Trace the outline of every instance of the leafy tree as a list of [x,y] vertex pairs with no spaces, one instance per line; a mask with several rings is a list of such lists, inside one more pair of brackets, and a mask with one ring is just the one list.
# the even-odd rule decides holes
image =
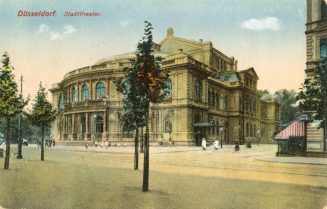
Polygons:
[[269,95],[270,94],[268,90],[266,89],[262,90],[258,90],[259,96],[260,98],[265,95]]
[[13,72],[14,68],[11,65],[10,58],[7,52],[5,52],[2,57],[2,67],[0,71],[0,116],[6,118],[6,151],[5,158],[4,169],[9,169],[10,148],[11,138],[11,118],[15,116],[17,113],[21,112],[23,108],[27,103],[27,101],[23,101],[21,97],[20,97],[18,93],[17,84],[15,81]]
[[305,79],[301,92],[298,94],[297,99],[299,102],[299,106],[301,110],[308,111],[313,111],[317,113],[313,115],[315,120],[321,120],[320,127],[324,127],[324,135],[325,143],[324,148],[326,151],[326,141],[327,121],[326,123],[327,115],[327,59],[324,59],[316,68],[314,77]]
[[281,105],[281,116],[280,120],[281,124],[285,124],[290,122],[295,119],[297,112],[299,111],[297,106],[296,105],[296,97],[297,93],[293,90],[282,89],[275,92],[275,94]]
[[165,91],[168,75],[162,72],[160,68],[162,57],[155,57],[152,46],[153,42],[152,30],[153,28],[150,22],[145,21],[144,37],[142,39],[137,45],[137,49],[135,53],[136,58],[131,61],[132,67],[128,71],[124,81],[122,83],[120,91],[124,94],[124,101],[125,119],[128,124],[136,130],[140,127],[146,126],[144,145],[145,146],[144,155],[143,187],[142,191],[148,191],[149,179],[149,117],[150,103],[159,103],[163,101],[166,95]]
[[41,127],[41,160],[44,161],[44,142],[45,128],[50,125],[50,124],[55,118],[57,114],[56,109],[55,111],[53,107],[51,104],[47,99],[47,93],[44,87],[40,83],[39,88],[39,89],[33,103],[32,108],[32,112],[28,116],[30,120],[33,124],[38,126]]

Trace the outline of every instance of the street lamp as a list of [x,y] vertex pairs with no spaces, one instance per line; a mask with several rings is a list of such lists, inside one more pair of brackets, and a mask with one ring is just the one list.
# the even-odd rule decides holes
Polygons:
[[219,128],[220,134],[221,144],[220,142],[221,149],[223,146],[223,134],[222,136],[224,128],[225,127],[221,127]]

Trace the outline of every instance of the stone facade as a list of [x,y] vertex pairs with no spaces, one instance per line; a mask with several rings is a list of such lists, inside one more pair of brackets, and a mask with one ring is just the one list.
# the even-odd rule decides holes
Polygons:
[[317,65],[322,59],[322,58],[327,57],[327,3],[323,0],[307,0],[307,22],[306,26],[307,28],[305,33],[306,35],[306,52],[307,50],[306,74],[310,79],[314,74],[314,70]]
[[[237,62],[233,57],[229,57],[213,47],[211,42],[195,41],[180,38],[175,36],[172,28],[169,28],[165,39],[158,44],[153,43],[155,54],[163,57],[162,69],[168,72],[170,76],[170,94],[162,104],[152,104],[150,109],[150,141],[153,145],[167,143],[178,145],[191,145],[198,144],[200,139],[204,136],[211,142],[217,137],[223,139],[224,143],[234,143],[237,139],[243,144],[247,139],[263,142],[272,142],[272,137],[279,125],[279,105],[273,98],[260,99],[257,88],[258,76],[253,68],[238,71]],[[134,57],[133,52],[103,59],[90,66],[74,70],[66,74],[61,82],[52,86],[53,105],[62,111],[52,126],[52,138],[60,143],[82,143],[108,139],[115,144],[130,144],[133,140],[133,132],[124,127],[124,123],[122,103],[122,94],[116,91],[115,81],[124,76],[124,69],[130,67],[130,59]]]

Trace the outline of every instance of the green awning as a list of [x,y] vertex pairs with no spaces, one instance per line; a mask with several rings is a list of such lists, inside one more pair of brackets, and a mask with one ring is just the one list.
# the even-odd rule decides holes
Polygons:
[[198,123],[194,123],[193,126],[197,128],[210,128],[214,127],[214,124],[207,122],[200,122]]

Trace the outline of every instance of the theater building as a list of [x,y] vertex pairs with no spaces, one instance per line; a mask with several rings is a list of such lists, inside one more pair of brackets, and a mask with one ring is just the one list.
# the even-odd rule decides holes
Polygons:
[[[170,74],[167,86],[169,92],[164,102],[159,104],[151,104],[150,111],[150,144],[155,145],[167,143],[177,145],[196,145],[203,136],[210,142],[217,137],[230,144],[237,140],[243,143],[247,140],[263,143],[272,142],[273,133],[279,128],[279,103],[273,98],[260,98],[257,87],[259,77],[253,67],[239,71],[237,67],[237,61],[213,47],[211,42],[189,40],[175,36],[172,28],[168,28],[166,38],[159,43],[152,43],[156,55],[163,57],[162,69]],[[59,143],[69,144],[91,142],[109,139],[112,144],[129,145],[133,140],[133,130],[129,130],[125,124],[122,103],[122,94],[116,91],[115,81],[124,76],[124,69],[130,67],[130,59],[134,57],[133,52],[102,59],[93,65],[73,70],[67,73],[59,83],[53,85],[51,89],[53,105],[59,109],[61,113],[52,125],[51,137]]]

